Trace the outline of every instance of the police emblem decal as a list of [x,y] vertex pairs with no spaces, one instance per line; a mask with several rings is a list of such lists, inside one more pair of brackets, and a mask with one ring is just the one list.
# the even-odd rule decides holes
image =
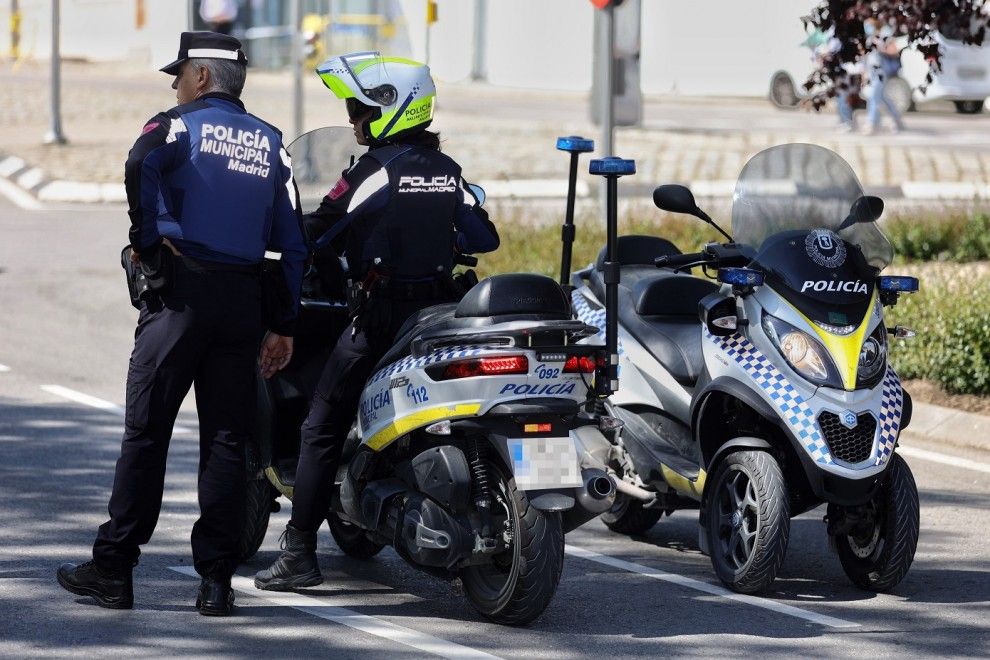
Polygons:
[[843,240],[830,230],[824,229],[817,229],[809,232],[805,240],[805,246],[807,254],[817,265],[827,268],[837,268],[845,262],[846,256],[846,249]]
[[858,420],[856,415],[852,412],[847,410],[843,412],[840,418],[843,425],[850,429],[854,429],[858,424]]

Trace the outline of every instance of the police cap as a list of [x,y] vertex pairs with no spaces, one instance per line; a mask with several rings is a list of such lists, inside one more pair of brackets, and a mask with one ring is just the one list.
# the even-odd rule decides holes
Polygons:
[[177,59],[159,70],[170,75],[179,75],[182,63],[188,59],[200,58],[233,60],[246,65],[247,59],[241,48],[241,42],[237,39],[228,35],[207,31],[181,32],[179,49]]

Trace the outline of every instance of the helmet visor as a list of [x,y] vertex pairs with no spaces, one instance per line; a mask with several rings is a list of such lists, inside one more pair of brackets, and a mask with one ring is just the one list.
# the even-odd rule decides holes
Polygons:
[[357,87],[367,98],[382,106],[391,106],[396,102],[398,95],[395,86],[385,80],[381,84],[365,87],[358,78],[358,74],[372,66],[378,66],[382,72],[382,78],[384,78],[384,62],[380,53],[372,51],[341,56],[340,60]]

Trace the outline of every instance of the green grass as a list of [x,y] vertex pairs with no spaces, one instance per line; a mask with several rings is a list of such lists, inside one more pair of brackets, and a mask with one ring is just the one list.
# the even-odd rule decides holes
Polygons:
[[945,267],[939,270],[929,269],[930,273],[921,273],[921,289],[918,294],[902,295],[897,306],[888,311],[887,320],[889,327],[899,323],[913,329],[919,334],[910,340],[891,340],[891,361],[901,378],[923,378],[938,382],[948,393],[959,394],[990,395],[990,272],[976,267]]
[[958,214],[943,216],[895,217],[883,224],[882,229],[892,244],[897,259],[902,262],[933,261],[971,262],[990,259],[990,213]]
[[[560,226],[563,221],[563,208],[561,208],[559,221],[547,226],[531,226],[518,211],[507,216],[492,214],[500,230],[501,247],[493,253],[480,256],[477,270],[480,277],[498,273],[517,272],[530,272],[559,277],[561,255]],[[619,234],[644,234],[662,237],[672,242],[685,252],[696,251],[707,242],[722,238],[717,232],[697,219],[661,214],[655,208],[632,210],[620,221]],[[606,241],[605,226],[597,211],[579,213],[575,219],[576,238],[573,248],[572,269],[577,270],[594,261]]]

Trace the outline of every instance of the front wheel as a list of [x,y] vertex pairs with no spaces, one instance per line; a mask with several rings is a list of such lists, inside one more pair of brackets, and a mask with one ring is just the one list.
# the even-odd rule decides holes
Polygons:
[[[886,591],[898,584],[906,574],[913,561],[919,536],[920,517],[918,492],[912,473],[903,458],[895,453],[892,457],[886,481],[872,504],[874,510],[871,523],[835,538],[835,548],[844,571],[851,581],[861,588],[873,591]],[[828,505],[828,517],[833,520],[839,513],[834,505]]]
[[774,457],[764,451],[738,451],[730,454],[719,464],[713,480],[705,489],[710,489],[706,506],[708,542],[713,566],[720,580],[732,590],[742,593],[755,593],[765,590],[773,581],[785,557],[789,533],[789,499],[786,484],[779,466]]
[[466,567],[460,575],[467,598],[482,615],[497,623],[511,625],[524,625],[536,619],[550,603],[556,590],[562,571],[564,550],[564,535],[560,515],[541,511],[531,506],[524,492],[517,489],[514,479],[505,477],[495,466],[489,465],[490,474],[499,478],[493,489],[493,513],[507,546],[505,550],[493,556],[491,563]]

